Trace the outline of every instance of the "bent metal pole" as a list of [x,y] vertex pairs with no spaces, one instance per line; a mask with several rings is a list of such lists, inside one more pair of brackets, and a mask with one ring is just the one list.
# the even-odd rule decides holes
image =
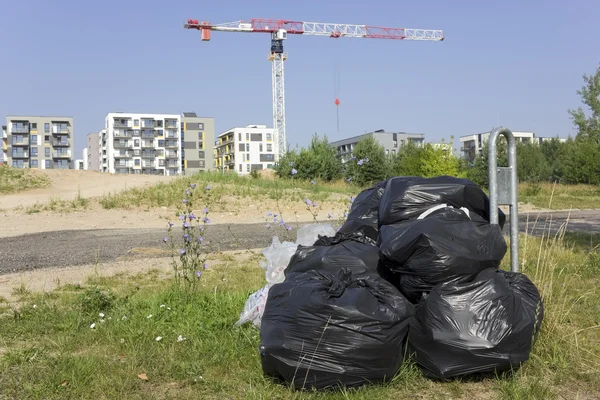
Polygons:
[[[516,141],[512,132],[508,128],[500,127],[493,130],[490,135],[488,142],[488,166],[489,182],[490,204],[490,223],[497,225],[499,216],[498,205],[509,205],[510,209],[510,263],[512,272],[519,272],[519,245],[518,212],[518,195],[517,191],[518,187],[517,170]],[[501,134],[506,138],[508,146],[508,167],[497,167],[497,139]]]

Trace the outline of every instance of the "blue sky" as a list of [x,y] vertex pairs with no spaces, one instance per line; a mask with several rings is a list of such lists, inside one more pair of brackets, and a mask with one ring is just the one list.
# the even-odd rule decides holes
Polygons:
[[[334,140],[377,129],[425,133],[428,142],[486,131],[501,124],[513,130],[532,130],[542,137],[575,135],[567,110],[581,105],[577,90],[583,85],[582,73],[593,73],[600,62],[600,39],[597,28],[600,2],[588,0],[552,1],[370,1],[174,1],[56,1],[2,0],[0,31],[0,94],[0,114],[67,115],[75,117],[77,158],[81,153],[87,133],[103,128],[105,113],[117,111],[176,113],[195,111],[198,115],[215,117],[217,134],[233,126],[252,124],[272,124],[271,67],[266,58],[270,47],[270,35],[213,32],[211,42],[201,42],[199,32],[182,28],[187,18],[220,22],[266,18],[445,30],[444,42],[426,42],[292,36],[284,43],[289,56],[285,69],[288,143],[305,146],[314,132]],[[340,133],[336,131],[335,95],[340,95]],[[335,70],[339,73],[339,93],[335,89]]]

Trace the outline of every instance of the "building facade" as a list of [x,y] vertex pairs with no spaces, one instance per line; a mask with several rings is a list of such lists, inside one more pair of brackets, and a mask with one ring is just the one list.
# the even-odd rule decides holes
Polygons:
[[181,117],[177,114],[108,113],[105,119],[105,133],[99,134],[99,158],[102,170],[109,173],[134,174],[180,175],[182,171],[181,144]]
[[213,145],[215,140],[214,129],[214,118],[204,117],[198,117],[194,112],[184,112],[181,119],[181,141],[182,167],[184,175],[191,175],[199,172],[212,170],[214,167],[214,158]]
[[219,135],[215,143],[214,157],[215,159],[214,163],[215,169],[225,172],[235,172],[241,175],[246,175],[254,171],[273,168],[279,159],[279,151],[274,129],[265,127],[267,125],[249,125],[242,128],[239,127],[233,128]]
[[[490,132],[485,132],[477,134],[461,136],[459,139],[460,141],[460,150],[463,156],[469,163],[473,163],[478,155],[482,153],[483,148],[486,144],[490,136]],[[526,143],[533,143],[538,144],[544,141],[554,139],[547,137],[536,137],[535,132],[525,131],[512,131],[513,134],[517,142]],[[561,138],[556,138],[563,143],[567,139]]]
[[73,155],[74,122],[72,117],[34,116],[6,116],[6,125],[3,129],[3,160],[7,165],[17,168],[63,169],[73,169]]
[[85,164],[84,169],[88,170],[99,171],[100,169],[99,161],[100,159],[100,155],[99,132],[92,132],[87,135],[87,145],[84,151],[84,155],[83,159]]
[[396,155],[399,149],[409,143],[413,143],[419,147],[423,146],[424,140],[424,134],[415,134],[403,132],[387,132],[384,130],[379,130],[367,133],[333,142],[330,144],[337,150],[337,155],[344,164],[353,157],[353,151],[357,143],[361,140],[367,137],[372,136],[385,150],[386,155]]

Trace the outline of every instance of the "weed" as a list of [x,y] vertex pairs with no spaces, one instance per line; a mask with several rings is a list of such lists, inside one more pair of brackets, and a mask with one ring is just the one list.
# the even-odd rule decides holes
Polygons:
[[9,194],[31,189],[46,187],[50,185],[50,179],[45,175],[39,173],[39,172],[28,169],[13,168],[5,165],[0,165],[0,194]]
[[110,310],[113,306],[116,300],[116,295],[112,291],[108,290],[104,291],[97,287],[94,286],[87,289],[77,297],[77,302],[84,313],[91,314]]

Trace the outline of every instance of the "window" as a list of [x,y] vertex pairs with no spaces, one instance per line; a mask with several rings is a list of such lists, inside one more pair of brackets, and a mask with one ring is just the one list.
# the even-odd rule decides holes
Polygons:
[[50,158],[51,149],[49,147],[45,147],[45,156],[46,158]]
[[165,143],[165,140],[158,140],[158,146],[160,147],[164,147]]
[[389,149],[385,149],[385,154],[388,155],[389,155]]
[[[242,141],[242,133],[240,133],[242,132],[238,133],[238,141]],[[241,169],[241,166],[240,167]]]
[[39,136],[35,135],[31,135],[30,140],[31,144],[38,144],[37,141],[37,137]]
[[24,166],[23,160],[13,160],[13,167],[16,168],[23,168]]
[[32,160],[31,161],[31,167],[34,168],[38,168],[38,160],[36,159]]
[[50,131],[50,125],[49,123],[45,123],[44,126],[44,131],[45,133],[49,133]]
[[268,141],[272,141],[272,135],[271,133],[267,133],[266,136],[266,140]]
[[[239,172],[242,172],[242,164],[239,164]],[[241,136],[241,133],[240,134]]]
[[31,125],[31,129],[33,130],[37,130],[37,123],[32,123]]
[[49,135],[45,135],[44,138],[44,142],[46,143],[50,143],[50,137]]
[[263,145],[261,142],[259,145],[259,152],[263,152]]
[[140,159],[136,159],[134,160],[135,166],[140,166],[141,159],[140,161]]
[[250,154],[248,153],[245,154],[246,158],[246,161],[250,161]]
[[199,166],[199,168],[205,168],[205,161],[203,160],[199,160],[198,164]]
[[134,145],[135,147],[139,147],[140,145],[140,141],[139,139],[135,139],[134,141]]
[[49,160],[45,160],[45,167],[46,169],[50,169],[51,167],[51,161]]
[[250,140],[250,136],[249,132],[246,132],[246,141],[249,141]]
[[250,164],[246,164],[246,172],[250,172]]
[[266,148],[267,152],[272,152],[272,144],[268,143],[267,142]]
[[38,155],[38,148],[36,147],[32,147],[30,148],[31,152],[31,156],[34,157],[34,156],[37,157]]
[[134,122],[134,127],[139,127],[139,119],[135,119]]
[[200,159],[204,159],[205,157],[205,152],[203,151],[199,151],[199,157]]
[[248,142],[246,145],[246,152],[249,152],[250,150],[250,145]]
[[198,130],[204,130],[204,124],[202,123],[198,123]]
[[252,134],[251,135],[251,141],[256,141],[261,142],[262,140],[262,133],[254,133]]
[[198,132],[198,141],[202,141],[204,138],[203,132]]

